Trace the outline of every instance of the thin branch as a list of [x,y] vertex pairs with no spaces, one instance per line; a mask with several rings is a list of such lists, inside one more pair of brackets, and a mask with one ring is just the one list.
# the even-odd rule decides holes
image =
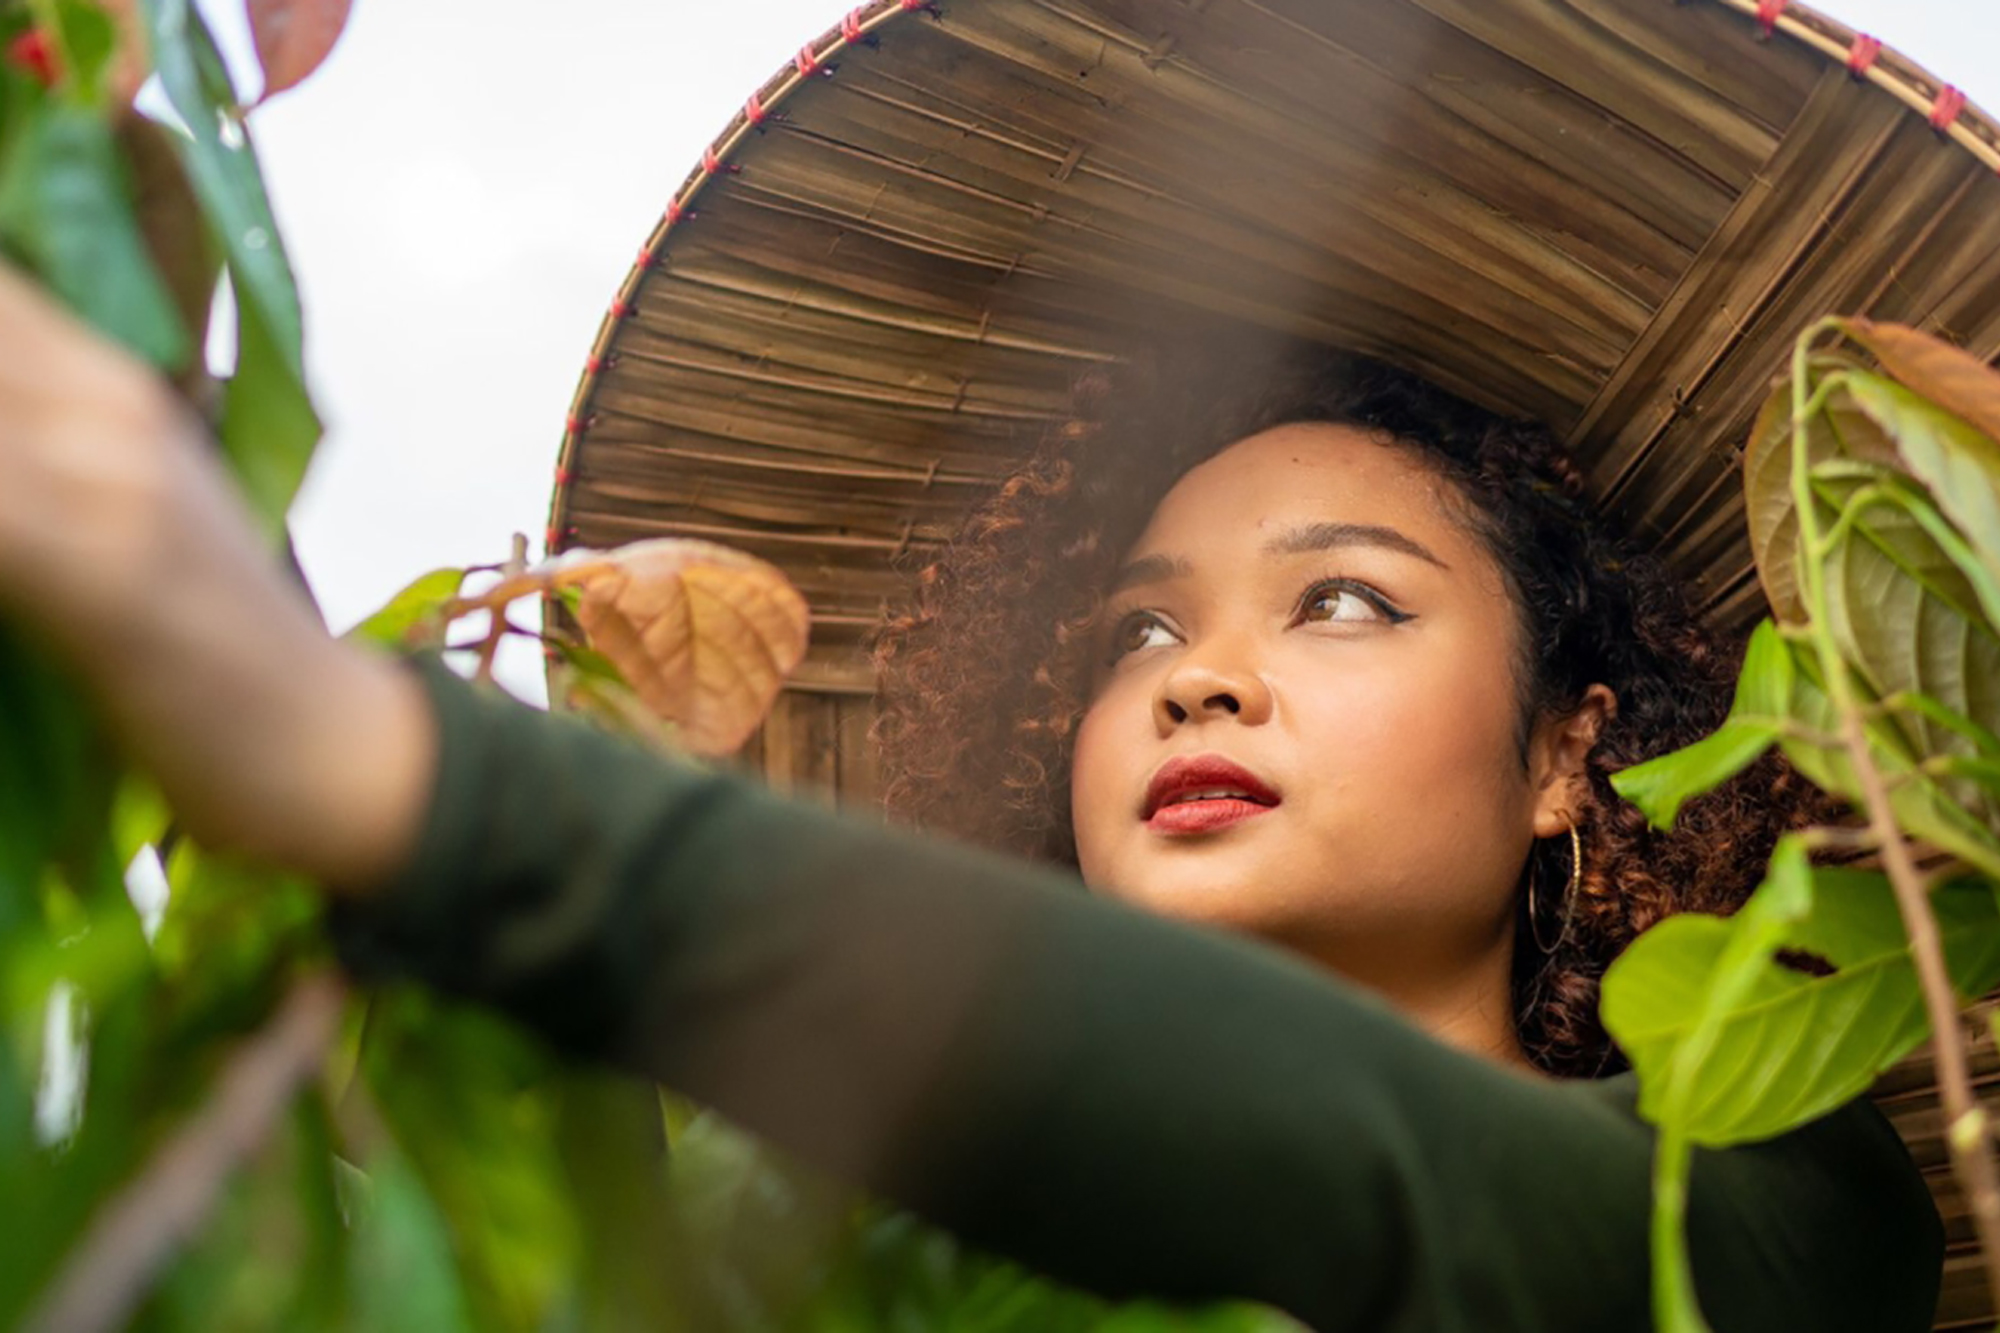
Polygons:
[[[485,640],[478,646],[479,660],[475,675],[477,681],[490,684],[493,680],[495,660],[500,647],[511,628],[506,616],[504,606],[494,606],[490,613],[490,628]],[[529,566],[528,554],[529,544],[525,534],[515,533],[512,540],[512,552],[508,561],[500,567],[503,580],[516,578],[525,573]]]
[[2000,1173],[1993,1156],[1991,1126],[1973,1091],[1966,1038],[1929,895],[1930,881],[1919,868],[1892,810],[1889,787],[1876,763],[1866,730],[1863,706],[1825,616],[1825,572],[1821,562],[1828,550],[1811,486],[1807,425],[1828,390],[1808,400],[1809,344],[1823,330],[1839,324],[1826,320],[1796,344],[1793,367],[1793,445],[1791,485],[1802,547],[1807,554],[1799,569],[1811,614],[1810,632],[1861,795],[1870,833],[1879,840],[1883,867],[1889,877],[1910,944],[1933,1035],[1940,1094],[1946,1111],[1945,1133],[1955,1176],[1966,1198],[1980,1244],[1990,1295],[2000,1308]]
[[1836,851],[1857,855],[1864,855],[1879,852],[1881,844],[1876,831],[1873,827],[1856,828],[1824,825],[1808,829],[1803,835],[1808,850],[1813,852]]
[[2000,1170],[1993,1157],[1991,1127],[1974,1094],[1964,1032],[1929,897],[1930,879],[1919,869],[1909,843],[1894,822],[1887,783],[1874,763],[1859,713],[1844,709],[1850,755],[1869,816],[1869,827],[1881,840],[1880,853],[1910,939],[1933,1032],[1939,1086],[1946,1113],[1945,1133],[1954,1169],[1979,1236],[1988,1283],[1996,1308],[2000,1308]]
[[316,1075],[339,1031],[346,987],[329,973],[305,977],[292,988],[275,1017],[232,1056],[219,1077],[214,1092],[195,1117],[157,1151],[143,1172],[106,1206],[68,1258],[42,1302],[24,1325],[25,1333],[97,1333],[124,1328],[161,1268],[206,1219],[231,1174],[266,1142],[298,1088]]

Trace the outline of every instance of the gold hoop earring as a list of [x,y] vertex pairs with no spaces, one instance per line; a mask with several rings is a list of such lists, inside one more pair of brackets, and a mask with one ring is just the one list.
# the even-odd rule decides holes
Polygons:
[[1570,932],[1575,899],[1580,888],[1581,878],[1582,850],[1580,832],[1572,819],[1568,830],[1572,848],[1572,867],[1562,901],[1561,929],[1554,945],[1544,944],[1539,928],[1536,895],[1537,876],[1531,862],[1527,908],[1531,935],[1540,951],[1545,954],[1553,953],[1566,942]]

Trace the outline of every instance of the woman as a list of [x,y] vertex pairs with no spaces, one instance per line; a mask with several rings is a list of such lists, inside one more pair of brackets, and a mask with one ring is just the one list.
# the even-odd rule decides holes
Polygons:
[[[1593,1068],[1604,1052],[1576,1005],[1592,964],[1624,928],[1561,849],[1572,826],[1610,848],[1600,780],[1623,713],[1684,740],[1702,721],[1642,692],[1664,682],[1654,591],[1593,564],[1601,547],[1561,488],[1537,499],[1499,464],[1553,458],[1542,443],[1400,383],[1344,389],[1204,434],[1125,511],[1138,533],[1029,523],[1031,491],[1058,503],[1072,478],[1045,470],[1008,489],[967,558],[994,557],[1012,530],[1067,558],[1116,563],[1106,616],[1048,620],[1050,640],[1095,660],[1069,781],[1077,863],[1109,893],[1081,895],[1067,875],[794,807],[729,778],[685,772],[587,731],[327,640],[262,553],[197,433],[148,374],[0,271],[0,605],[64,649],[197,837],[295,867],[327,884],[352,966],[405,973],[501,1007],[579,1057],[619,1061],[685,1089],[810,1160],[906,1203],[970,1239],[1102,1292],[1262,1299],[1321,1329],[1621,1329],[1647,1326],[1649,1129],[1635,1116],[1630,1078],[1554,1081],[1520,1067]],[[1770,1143],[1698,1157],[1691,1199],[1692,1263],[1716,1328],[1923,1329],[1934,1302],[1941,1231],[1920,1179],[1880,1115],[1861,1103]],[[1515,1025],[1515,892],[1524,879],[1577,905],[1538,913],[1564,962],[1542,1024]],[[1032,749],[1014,748],[1012,836],[1051,833]],[[1542,539],[1571,545],[1567,589],[1537,587],[1522,553]],[[1641,598],[1626,645],[1587,606],[1624,584]],[[934,690],[950,668],[916,625],[899,639]],[[1544,608],[1566,603],[1599,632],[1545,642]],[[1168,916],[1224,923],[1279,940],[1286,953]],[[1535,840],[1557,841],[1555,876],[1524,871]],[[1038,671],[1031,683],[1059,702],[1077,680]],[[1042,708],[1058,754],[1071,708]],[[977,611],[991,579],[943,595]]]
[[[1685,814],[1672,834],[1658,835],[1608,785],[1611,771],[1698,740],[1720,724],[1733,694],[1734,660],[1664,572],[1609,537],[1583,497],[1578,471],[1546,432],[1481,411],[1408,376],[1306,345],[1221,355],[1232,340],[1210,337],[1086,386],[1085,417],[1055,437],[922,580],[924,605],[880,639],[892,808],[912,821],[1000,849],[1076,867],[1093,886],[1160,912],[1257,934],[1392,998],[1436,1035],[1528,1068],[1591,1077],[1623,1066],[1597,1019],[1597,982],[1610,958],[1671,910],[1731,911],[1758,881],[1777,834],[1819,812],[1815,793],[1774,758]],[[1157,764],[1215,746],[1263,777],[1257,805],[1282,817],[1211,838],[1207,819],[1255,813],[1222,802],[1139,823],[1128,816]],[[1281,625],[1320,623],[1286,660],[1222,613],[1278,608]],[[1287,778],[1319,789],[1278,798]],[[1253,549],[1266,536],[1282,538],[1279,554]],[[1277,733],[1286,749],[1253,763]],[[1145,578],[1160,560],[1185,571]]]

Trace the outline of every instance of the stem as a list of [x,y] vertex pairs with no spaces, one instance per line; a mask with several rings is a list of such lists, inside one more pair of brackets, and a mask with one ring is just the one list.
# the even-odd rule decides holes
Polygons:
[[1693,1292],[1693,1279],[1685,1243],[1676,1254],[1669,1245],[1669,1238],[1682,1234],[1685,1221],[1690,1145],[1683,1133],[1663,1127],[1656,1145],[1653,1184],[1654,1215],[1651,1231],[1653,1309],[1657,1314],[1675,1307],[1674,1297],[1679,1293]]
[[96,1333],[125,1327],[159,1269],[208,1216],[229,1176],[266,1141],[299,1086],[313,1078],[338,1033],[345,989],[333,976],[322,974],[305,978],[292,988],[275,1018],[236,1053],[222,1072],[215,1092],[193,1119],[159,1149],[142,1173],[111,1200],[69,1256],[46,1296],[23,1326],[30,1333]]
[[1890,493],[1880,485],[1871,484],[1859,488],[1843,508],[1833,527],[1825,533],[1818,544],[1805,543],[1807,560],[1815,562],[1824,560],[1853,529],[1869,505],[1884,501]]
[[[493,682],[495,661],[499,649],[511,627],[507,619],[505,606],[495,606],[490,613],[490,627],[486,637],[479,647],[479,661],[474,680],[489,684]],[[512,552],[509,559],[499,568],[503,580],[517,578],[528,570],[528,540],[525,534],[515,533],[512,539]]]
[[1833,322],[1824,322],[1799,340],[1794,352],[1792,383],[1794,413],[1791,487],[1805,559],[1800,562],[1811,635],[1867,816],[1867,831],[1876,839],[1910,943],[1934,1039],[1934,1054],[1954,1175],[1965,1195],[1980,1243],[1990,1295],[2000,1308],[2000,1169],[1993,1158],[1990,1127],[1974,1096],[1965,1039],[1936,921],[1929,902],[1929,886],[1893,814],[1888,786],[1874,760],[1865,727],[1864,710],[1825,616],[1824,541],[1811,485],[1807,435],[1809,344]]
[[1809,852],[1838,851],[1859,856],[1880,851],[1880,844],[1872,828],[1861,829],[1833,826],[1820,826],[1806,830],[1803,835]]

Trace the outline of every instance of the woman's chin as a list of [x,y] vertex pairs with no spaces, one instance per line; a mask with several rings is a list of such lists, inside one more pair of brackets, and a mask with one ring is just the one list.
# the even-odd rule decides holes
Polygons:
[[1282,941],[1339,912],[1334,886],[1296,883],[1268,858],[1239,856],[1176,857],[1168,864],[1135,865],[1093,884],[1097,892],[1158,915]]

